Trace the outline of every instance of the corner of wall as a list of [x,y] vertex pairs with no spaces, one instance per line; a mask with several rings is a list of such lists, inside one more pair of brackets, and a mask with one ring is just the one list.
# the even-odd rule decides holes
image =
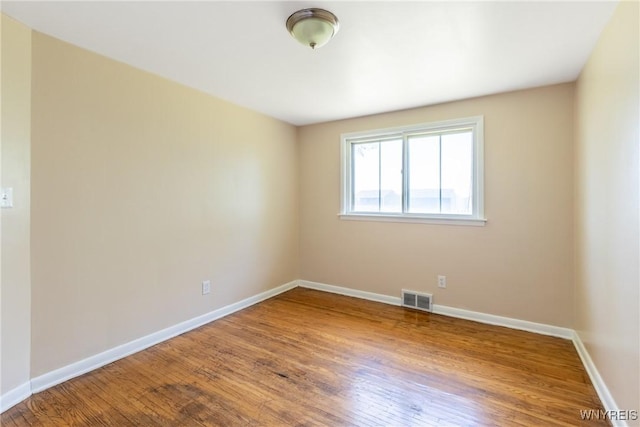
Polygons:
[[575,273],[574,288],[574,326],[578,349],[606,408],[613,411],[640,411],[640,292],[638,285],[640,278],[640,214],[640,160],[638,118],[640,111],[639,83],[640,65],[640,27],[639,20],[640,4],[636,1],[622,1],[618,5],[577,80],[574,101],[574,159],[575,169],[574,210]]

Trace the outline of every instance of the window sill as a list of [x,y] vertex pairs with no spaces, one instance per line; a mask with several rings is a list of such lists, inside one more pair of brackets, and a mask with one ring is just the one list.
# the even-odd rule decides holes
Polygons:
[[338,215],[341,220],[366,221],[388,222],[405,223],[440,224],[439,225],[474,226],[485,226],[488,219],[464,218],[441,218],[427,217],[416,215],[371,214],[341,213]]

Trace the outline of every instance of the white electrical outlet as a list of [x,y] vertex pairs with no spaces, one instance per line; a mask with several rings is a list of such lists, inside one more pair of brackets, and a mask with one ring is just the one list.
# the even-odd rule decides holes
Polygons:
[[5,208],[12,208],[13,206],[13,188],[10,187],[0,188],[0,207]]
[[446,288],[446,276],[440,275],[438,277],[438,287],[441,288]]
[[202,295],[205,295],[210,293],[211,291],[211,284],[210,280],[206,280],[202,282]]

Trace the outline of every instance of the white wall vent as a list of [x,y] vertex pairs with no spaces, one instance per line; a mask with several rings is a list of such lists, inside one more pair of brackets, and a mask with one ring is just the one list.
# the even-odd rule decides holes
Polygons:
[[432,312],[432,302],[433,296],[432,294],[422,293],[402,289],[402,306],[430,312]]

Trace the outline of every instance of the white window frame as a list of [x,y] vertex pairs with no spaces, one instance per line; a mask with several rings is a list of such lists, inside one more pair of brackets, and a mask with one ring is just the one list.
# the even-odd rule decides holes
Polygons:
[[[399,127],[341,134],[341,209],[338,217],[347,220],[354,220],[440,224],[482,226],[487,222],[484,216],[484,184],[483,180],[484,152],[484,116],[471,117]],[[384,212],[378,213],[364,213],[352,211],[353,190],[352,175],[352,144],[370,140],[376,140],[394,138],[402,138],[404,146],[403,152],[405,153],[403,162],[406,168],[408,161],[406,153],[407,137],[419,133],[444,133],[460,129],[472,129],[473,137],[473,183],[472,190],[473,210],[470,215],[452,214],[435,214],[395,213]],[[403,193],[406,192],[407,178],[406,173],[403,179]]]

